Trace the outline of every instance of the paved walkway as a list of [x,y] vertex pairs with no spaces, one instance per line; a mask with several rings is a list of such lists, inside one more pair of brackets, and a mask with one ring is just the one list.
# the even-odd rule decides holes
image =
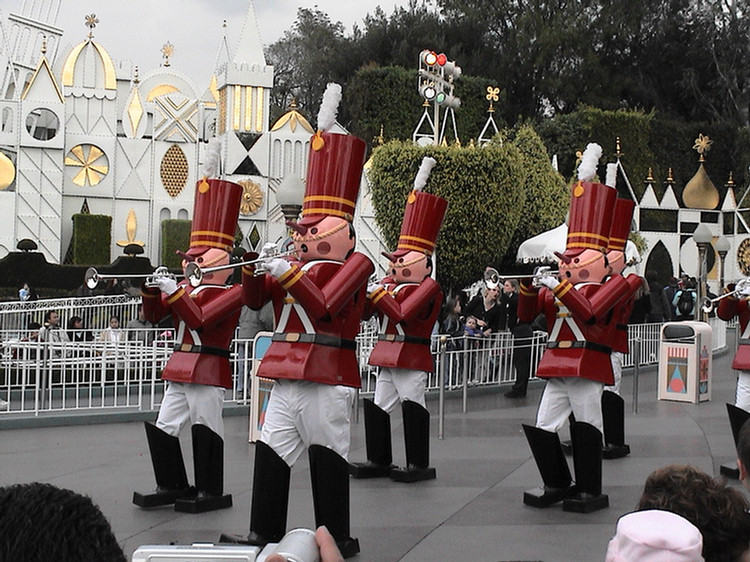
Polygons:
[[[437,402],[432,402],[432,460],[438,475],[437,480],[409,485],[380,480],[351,482],[352,531],[360,540],[362,552],[356,560],[384,562],[402,560],[408,562],[502,561],[601,562],[618,517],[634,508],[646,477],[654,469],[672,463],[688,463],[716,475],[720,464],[733,459],[733,444],[724,404],[733,401],[735,377],[730,368],[732,352],[714,358],[713,400],[699,404],[656,401],[656,369],[641,372],[637,414],[632,413],[632,375],[623,379],[623,393],[626,400],[627,440],[634,452],[627,458],[604,462],[604,490],[610,497],[610,508],[589,515],[564,513],[559,506],[541,510],[522,505],[522,492],[541,483],[520,424],[533,422],[542,384],[531,387],[527,399],[512,401],[498,392],[476,392],[470,396],[468,413],[462,414],[460,398],[448,400],[445,440],[437,440]],[[226,417],[226,490],[234,495],[233,508],[200,515],[179,514],[167,508],[144,511],[131,504],[132,492],[152,490],[154,484],[142,422],[109,423],[78,426],[0,430],[0,484],[43,481],[90,495],[108,517],[128,557],[139,545],[217,541],[221,532],[245,533],[248,527],[254,445],[248,443],[248,423],[245,416]],[[293,468],[290,501],[289,527],[314,525],[307,459]],[[351,459],[364,460],[364,428],[361,420],[353,429]],[[393,421],[395,462],[403,463],[402,427],[399,415]],[[190,442],[183,441],[183,449],[190,460]]]

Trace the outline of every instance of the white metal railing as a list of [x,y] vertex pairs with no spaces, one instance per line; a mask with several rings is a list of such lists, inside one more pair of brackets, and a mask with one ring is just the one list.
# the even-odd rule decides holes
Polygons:
[[[64,322],[68,315],[76,314],[103,328],[111,315],[116,314],[125,322],[136,315],[140,300],[127,297],[91,297],[0,305],[0,398],[11,400],[10,413],[34,413],[104,409],[117,411],[158,410],[164,388],[160,374],[173,349],[173,331],[160,328],[152,329],[153,344],[147,346],[131,337],[126,328],[119,343],[100,341],[100,329],[89,329],[94,341],[56,343],[23,341],[29,334],[22,327],[27,318],[51,309],[59,311]],[[448,338],[445,355],[437,352],[440,335],[433,336],[434,373],[428,378],[428,390],[438,390],[441,367],[445,361],[446,388],[457,388],[466,385],[490,386],[514,382],[513,355],[524,346],[531,347],[532,374],[545,349],[546,333],[536,331],[530,339],[514,341],[510,333],[504,332],[485,338]],[[235,385],[226,395],[227,402],[244,405],[250,404],[250,382],[254,353],[252,341],[235,338],[231,348]],[[374,322],[365,322],[357,339],[363,394],[374,393],[377,370],[366,362],[377,340],[377,330]],[[656,364],[659,356],[660,324],[641,324],[629,326],[630,341],[640,340],[640,357],[636,360],[640,366]],[[713,350],[726,347],[726,323],[716,318],[711,320]],[[634,367],[636,358],[625,355],[624,367]]]

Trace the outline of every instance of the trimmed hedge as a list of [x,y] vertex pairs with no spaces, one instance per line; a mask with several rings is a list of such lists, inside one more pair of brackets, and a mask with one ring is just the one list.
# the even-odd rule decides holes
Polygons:
[[176,254],[176,250],[186,251],[189,247],[191,227],[192,221],[183,219],[171,219],[162,221],[161,226],[161,264],[173,270],[180,270],[182,258]]
[[103,215],[83,214],[74,214],[73,218],[73,264],[105,264],[110,262],[111,232],[112,217]]

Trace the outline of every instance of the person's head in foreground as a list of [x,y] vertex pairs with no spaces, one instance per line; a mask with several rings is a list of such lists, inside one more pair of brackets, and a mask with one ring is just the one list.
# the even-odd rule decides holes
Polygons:
[[750,562],[750,518],[748,501],[740,491],[716,480],[711,476],[691,466],[681,465],[671,465],[652,472],[647,479],[637,507],[637,511],[657,509],[669,511],[685,518],[699,529],[703,537],[703,556],[706,562]]
[[0,560],[22,562],[126,562],[126,558],[116,539],[108,521],[91,499],[69,490],[61,489],[47,483],[16,484],[0,488]]
[[605,562],[705,562],[702,553],[703,543],[701,533],[694,525],[684,518],[671,512],[659,510],[646,510],[627,514],[619,519],[615,535],[608,544]]

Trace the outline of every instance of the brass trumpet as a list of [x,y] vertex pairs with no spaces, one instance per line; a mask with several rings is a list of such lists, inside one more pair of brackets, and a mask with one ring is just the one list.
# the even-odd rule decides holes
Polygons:
[[99,274],[95,267],[90,267],[86,270],[84,278],[85,285],[90,289],[95,289],[99,282],[104,280],[130,278],[146,279],[145,284],[148,288],[155,286],[155,277],[168,277],[176,280],[177,276],[173,275],[165,266],[159,267],[150,274]]
[[250,265],[262,263],[270,259],[296,254],[297,250],[293,249],[287,251],[274,254],[252,260],[233,263],[218,266],[210,267],[203,269],[197,263],[193,262],[188,263],[185,267],[185,276],[191,286],[196,287],[200,285],[205,274]]
[[701,309],[704,313],[709,314],[713,311],[719,301],[729,297],[750,296],[750,278],[745,278],[738,281],[735,286],[734,290],[730,291],[712,299],[708,297],[704,297],[702,300]]
[[555,276],[559,275],[559,271],[553,271],[547,266],[540,266],[535,269],[533,274],[514,274],[503,275],[499,274],[496,269],[489,267],[485,270],[484,277],[484,281],[488,288],[496,288],[500,283],[510,279],[533,279],[537,280],[544,276],[550,275]]

